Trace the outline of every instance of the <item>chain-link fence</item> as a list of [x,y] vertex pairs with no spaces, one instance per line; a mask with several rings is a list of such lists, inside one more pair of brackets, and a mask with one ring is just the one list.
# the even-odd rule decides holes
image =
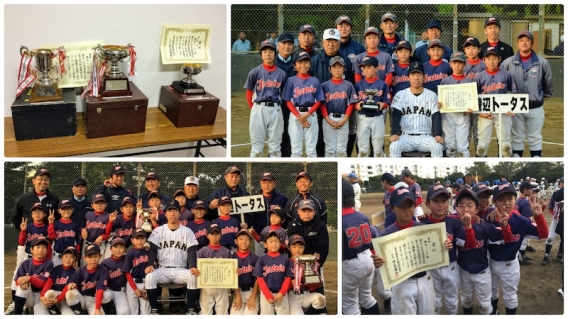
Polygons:
[[[240,31],[245,31],[250,42],[252,51],[257,51],[261,42],[269,37],[272,30],[279,33],[288,32],[297,35],[299,28],[304,24],[312,24],[316,30],[316,41],[321,42],[321,34],[325,29],[334,27],[335,19],[343,14],[349,16],[353,22],[352,37],[363,44],[363,32],[367,26],[380,26],[380,17],[386,12],[392,12],[397,16],[399,32],[413,44],[420,40],[428,20],[432,18],[439,19],[442,23],[442,41],[454,50],[459,49],[467,36],[476,36],[482,43],[486,38],[484,31],[484,20],[489,17],[497,17],[501,24],[500,39],[516,48],[516,34],[526,28],[535,34],[535,50],[542,55],[550,54],[556,45],[560,44],[560,38],[564,31],[564,6],[559,4],[506,4],[502,5],[490,4],[445,4],[379,5],[365,4],[301,5],[297,4],[287,5],[266,5],[249,4],[245,5],[231,5],[231,38],[234,42],[238,37]],[[542,29],[545,36],[540,36]]]
[[[160,177],[160,192],[171,197],[176,190],[183,189],[185,177],[193,175],[200,177],[200,197],[206,198],[215,190],[225,186],[223,174],[228,166],[235,165],[242,171],[240,186],[252,194],[258,194],[260,190],[259,179],[263,172],[272,171],[276,178],[276,190],[289,197],[296,193],[295,178],[296,174],[302,171],[308,172],[313,178],[313,192],[325,200],[328,210],[328,225],[337,230],[338,205],[337,200],[337,163],[265,163],[231,162],[123,162],[118,164],[122,165],[125,171],[125,187],[130,189],[136,197],[146,192],[145,183],[145,177],[148,172],[156,172]],[[86,178],[88,189],[87,195],[92,195],[108,176],[109,170],[114,163],[88,162],[48,162],[40,163],[6,162],[4,172],[4,222],[6,226],[11,226],[14,206],[17,200],[22,194],[33,190],[32,178],[37,168],[46,168],[51,174],[49,191],[61,198],[70,198],[73,180],[79,177]]]

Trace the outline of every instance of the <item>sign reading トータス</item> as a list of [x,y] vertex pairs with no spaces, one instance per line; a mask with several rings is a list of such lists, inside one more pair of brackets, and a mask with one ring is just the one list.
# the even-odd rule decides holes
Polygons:
[[424,225],[408,228],[383,237],[374,238],[372,241],[376,255],[383,258],[386,262],[379,269],[385,288],[389,288],[399,283],[420,272],[449,265],[449,254],[445,245],[446,239],[446,227],[445,222],[428,225]]
[[211,29],[211,25],[172,24],[165,24],[162,28],[160,47],[161,56],[163,64],[207,63],[211,63],[210,47]]
[[265,211],[266,208],[263,195],[252,195],[254,196],[235,197],[231,198],[232,202],[232,209],[231,214],[240,214],[256,212]]

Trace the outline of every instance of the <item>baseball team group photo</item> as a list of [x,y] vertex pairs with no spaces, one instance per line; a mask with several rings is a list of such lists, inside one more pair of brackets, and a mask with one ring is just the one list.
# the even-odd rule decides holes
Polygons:
[[563,68],[564,14],[562,5],[511,4],[505,5],[231,5],[231,102],[232,136],[231,155],[237,157],[559,157],[563,155]]
[[167,314],[210,315],[337,314],[337,234],[338,212],[337,187],[337,163],[173,162],[6,162],[4,166],[4,287],[5,315],[150,315]]
[[338,167],[343,174],[342,195],[342,313],[352,315],[364,314],[443,315],[491,314],[514,315],[560,315],[564,313],[563,228],[564,166],[563,162],[498,162],[490,164],[484,162],[426,165],[417,161],[406,161],[394,164],[363,162]]

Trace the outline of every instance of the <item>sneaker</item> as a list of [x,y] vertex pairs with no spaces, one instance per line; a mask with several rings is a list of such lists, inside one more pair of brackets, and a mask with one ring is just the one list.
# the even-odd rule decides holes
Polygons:
[[150,315],[159,315],[158,309],[151,309],[151,311]]
[[546,253],[541,263],[542,266],[546,266],[548,264],[549,260],[549,255],[547,254]]
[[5,315],[13,315],[15,310],[15,303],[12,301],[7,308],[5,312]]
[[536,252],[536,249],[531,246],[527,246],[526,249],[526,251],[531,252]]
[[561,288],[558,290],[558,294],[563,298],[564,298],[563,288]]
[[531,265],[532,263],[532,261],[526,258],[523,259],[518,262],[522,265]]
[[564,255],[560,254],[557,256],[557,261],[561,263],[563,263],[563,256]]
[[197,315],[197,313],[193,310],[195,309],[188,309],[186,313],[186,315]]
[[526,255],[522,258],[530,261],[532,261],[532,257],[531,259],[530,257]]

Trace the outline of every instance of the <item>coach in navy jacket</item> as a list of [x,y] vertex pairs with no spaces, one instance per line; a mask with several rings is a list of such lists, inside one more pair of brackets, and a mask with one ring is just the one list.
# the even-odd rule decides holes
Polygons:
[[230,166],[225,170],[224,177],[226,182],[226,186],[222,188],[215,190],[209,197],[207,201],[209,204],[209,208],[205,219],[211,221],[219,216],[217,209],[220,200],[223,196],[227,196],[231,198],[238,197],[251,196],[246,190],[240,188],[238,184],[239,184],[241,172],[236,166]]
[[[250,229],[251,225],[255,231],[260,234],[264,228],[270,225],[270,214],[268,214],[268,210],[277,205],[284,208],[288,199],[284,194],[280,193],[275,190],[276,182],[274,174],[271,172],[264,172],[260,178],[261,186],[261,190],[259,190],[259,194],[263,195],[264,198],[265,210],[261,212],[245,214],[245,221]],[[263,186],[263,181],[265,181],[265,185]]]

